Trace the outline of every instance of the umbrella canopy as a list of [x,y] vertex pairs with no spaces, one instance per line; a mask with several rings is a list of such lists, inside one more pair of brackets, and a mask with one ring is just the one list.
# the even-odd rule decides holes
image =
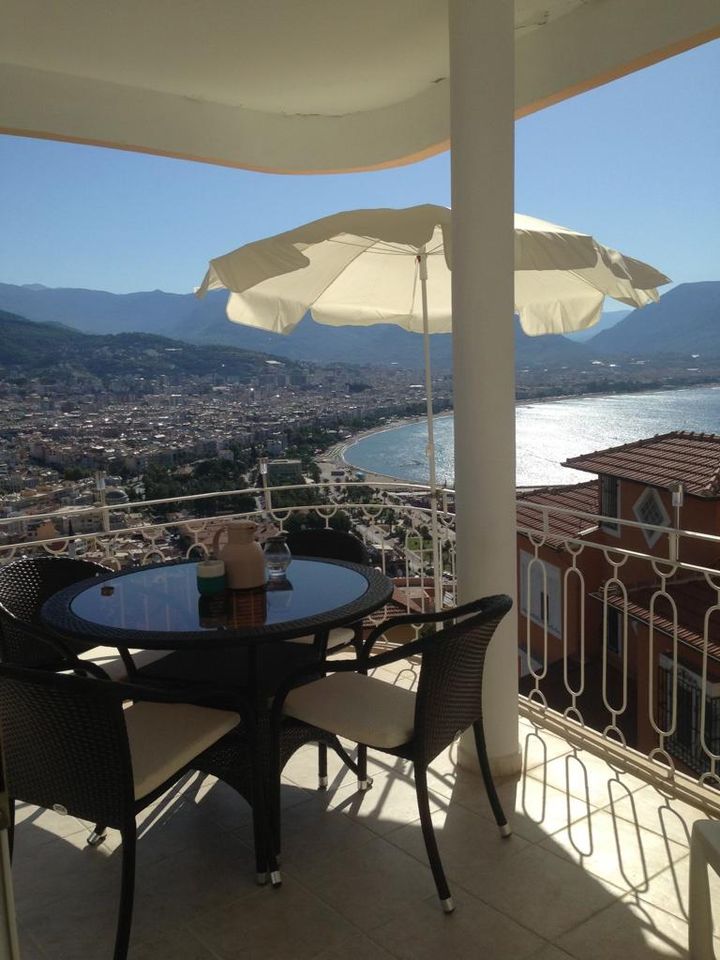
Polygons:
[[[424,335],[427,422],[435,607],[442,606],[442,561],[439,547],[429,333],[451,332],[451,210],[442,206],[422,205],[404,209],[368,209],[339,213],[247,245],[211,261],[197,296],[221,287],[231,291],[226,312],[231,321],[280,333],[290,333],[308,311],[318,323],[330,325],[396,324]],[[656,287],[670,280],[653,268],[596,242],[592,237],[544,221],[515,214],[515,308],[524,331],[531,335],[571,332],[592,326],[599,319],[606,294],[634,307],[659,299]]]
[[[392,322],[414,332],[424,332],[418,256],[427,255],[427,332],[451,332],[451,210],[442,206],[422,205],[404,209],[378,209],[349,211],[329,216],[276,236],[253,242],[211,261],[197,296],[217,287],[231,290],[226,313],[231,321],[281,333],[290,333],[308,310],[317,322],[330,325],[367,325]],[[600,317],[606,295],[636,308],[659,299],[656,288],[670,280],[653,268],[601,244],[589,236],[536,218],[515,214],[515,307],[525,334],[568,333],[592,326]]]

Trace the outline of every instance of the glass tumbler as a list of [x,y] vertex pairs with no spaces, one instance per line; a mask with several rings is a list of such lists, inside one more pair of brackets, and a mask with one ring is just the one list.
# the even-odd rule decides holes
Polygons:
[[269,580],[275,580],[284,578],[288,567],[292,559],[290,550],[283,536],[277,536],[268,539],[265,543],[264,549],[266,573]]

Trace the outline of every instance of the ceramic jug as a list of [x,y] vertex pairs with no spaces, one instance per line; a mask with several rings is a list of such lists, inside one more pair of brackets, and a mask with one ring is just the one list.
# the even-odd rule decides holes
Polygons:
[[[231,589],[248,589],[262,587],[265,582],[264,556],[261,546],[254,539],[257,526],[253,521],[245,520],[230,521],[226,527],[217,531],[214,538],[213,545],[216,556],[225,563],[227,586]],[[220,537],[225,531],[227,535],[227,542],[221,549],[219,545]]]

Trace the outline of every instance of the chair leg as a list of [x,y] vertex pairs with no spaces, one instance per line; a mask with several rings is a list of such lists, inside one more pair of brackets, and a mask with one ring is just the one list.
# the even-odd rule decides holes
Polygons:
[[279,795],[269,803],[266,802],[264,789],[256,789],[253,793],[252,809],[254,841],[256,864],[256,878],[258,885],[266,885],[269,873],[271,885],[276,888],[282,885],[282,877],[278,868],[278,859],[279,851],[275,824],[279,825],[280,819],[279,812]]
[[15,801],[13,797],[8,797],[8,812],[9,816],[8,825],[8,850],[11,863],[12,861],[14,846],[15,824],[15,816],[16,812],[15,807]]
[[318,742],[318,790],[326,789],[328,785],[328,770],[327,745],[323,742]]
[[258,848],[258,830],[262,837],[264,848],[264,861],[263,870],[269,873],[272,886],[277,889],[282,883],[282,878],[279,868],[281,833],[281,781],[280,736],[279,731],[271,726],[270,740],[267,746],[267,763],[261,763],[256,756],[254,765],[253,814],[255,829],[256,857]]
[[363,744],[358,744],[358,754],[357,758],[358,776],[358,787],[361,792],[367,791],[372,785],[372,779],[368,777],[367,770],[367,746]]
[[256,867],[256,881],[258,885],[265,885],[267,881],[267,874],[268,866],[267,862],[268,844],[267,832],[264,826],[261,812],[258,805],[258,798],[254,795],[253,800],[252,814],[253,820],[253,833]]
[[86,843],[92,847],[96,847],[102,844],[105,840],[107,835],[106,832],[107,827],[98,823],[94,828],[87,838]]
[[453,912],[454,906],[441,861],[438,847],[432,823],[428,792],[426,767],[415,763],[414,768],[415,784],[422,831],[429,862],[437,890],[444,912],[449,913]]
[[491,772],[486,746],[484,731],[482,720],[473,722],[473,728],[478,759],[488,797],[494,816],[502,837],[507,838],[511,836],[512,829],[508,822],[499,799]]
[[136,846],[136,828],[134,820],[121,829],[122,849],[122,866],[121,889],[118,922],[113,960],[126,960],[129,945],[134,897]]

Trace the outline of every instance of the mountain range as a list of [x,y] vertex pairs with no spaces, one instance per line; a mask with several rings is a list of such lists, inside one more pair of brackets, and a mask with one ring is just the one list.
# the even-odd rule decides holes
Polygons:
[[[192,294],[175,294],[158,291],[118,294],[93,290],[0,284],[0,308],[36,321],[60,323],[93,334],[144,333],[164,336],[197,344],[221,344],[296,360],[323,362],[343,361],[358,364],[393,364],[420,369],[423,365],[422,338],[390,324],[367,327],[330,327],[317,325],[307,316],[288,337],[230,323],[225,316],[226,292],[217,290],[200,301]],[[699,353],[707,357],[720,357],[720,281],[680,284],[663,295],[659,303],[629,313],[608,329],[599,329],[618,317],[609,313],[598,325],[599,332],[582,341],[556,336],[526,337],[515,322],[518,366],[569,365],[596,357],[629,354],[640,356]],[[432,360],[436,370],[451,368],[451,338],[450,334],[431,337]]]
[[649,356],[686,354],[698,354],[704,358],[720,356],[720,281],[706,281],[679,285],[661,296],[660,301],[633,311],[611,329],[599,332],[589,343],[597,351]]
[[268,370],[266,355],[215,345],[193,345],[148,333],[87,334],[56,322],[47,323],[32,321],[0,309],[0,375],[7,377],[20,376],[95,379],[130,376],[150,379],[165,375],[172,382],[181,382],[189,376],[205,376],[221,373],[245,382]]

